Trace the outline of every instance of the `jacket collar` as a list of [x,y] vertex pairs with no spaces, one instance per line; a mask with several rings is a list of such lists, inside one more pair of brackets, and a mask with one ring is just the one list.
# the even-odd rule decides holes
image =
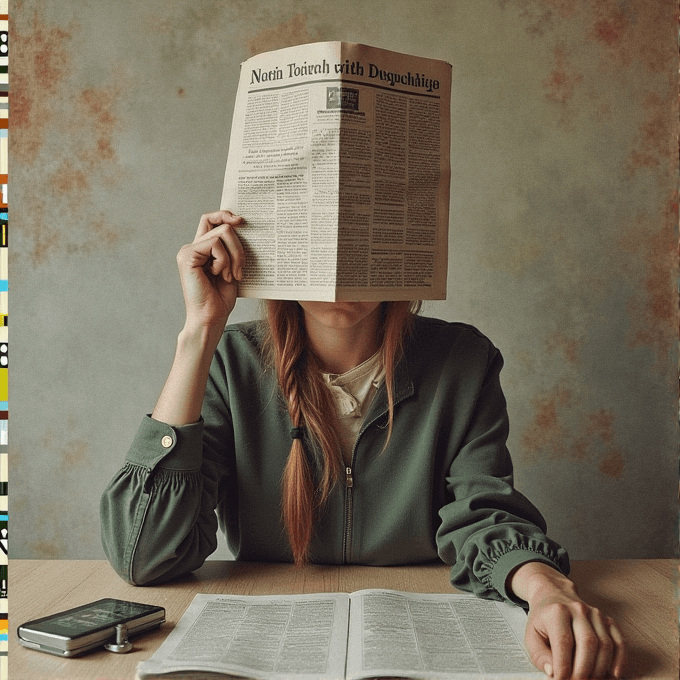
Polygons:
[[[409,368],[409,358],[414,343],[413,334],[407,339],[404,354],[395,367],[394,388],[394,401],[395,405],[414,394],[414,387]],[[387,414],[388,410],[387,394],[385,381],[383,381],[366,416],[362,429],[379,418]]]

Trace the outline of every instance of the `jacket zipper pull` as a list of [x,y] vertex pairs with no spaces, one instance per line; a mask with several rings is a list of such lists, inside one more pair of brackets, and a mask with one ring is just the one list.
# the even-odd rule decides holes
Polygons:
[[350,467],[346,467],[345,469],[346,475],[346,487],[348,488],[352,488],[353,486],[353,482],[352,471]]

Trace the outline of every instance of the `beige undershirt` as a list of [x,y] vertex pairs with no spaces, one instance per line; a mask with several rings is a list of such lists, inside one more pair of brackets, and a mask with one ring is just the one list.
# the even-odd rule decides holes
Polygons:
[[371,357],[357,366],[342,374],[333,374],[323,373],[323,377],[333,396],[339,423],[339,436],[344,460],[346,465],[351,465],[352,451],[366,414],[377,391],[384,378],[384,370],[381,359],[381,354],[379,350]]

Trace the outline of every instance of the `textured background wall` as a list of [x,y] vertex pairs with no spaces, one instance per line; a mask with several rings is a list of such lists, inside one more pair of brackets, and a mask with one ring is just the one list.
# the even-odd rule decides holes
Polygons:
[[[184,313],[174,260],[178,248],[193,236],[199,215],[218,206],[239,63],[256,52],[314,40],[351,40],[447,60],[453,64],[452,189],[448,301],[426,304],[426,313],[476,324],[505,354],[504,384],[510,406],[517,484],[545,512],[552,536],[566,545],[574,558],[671,556],[676,542],[677,455],[676,322],[676,85],[675,6],[669,0],[348,0],[338,3],[316,0],[117,0],[16,0],[11,6],[11,258],[10,511],[13,557],[100,558],[98,502],[102,489],[121,464],[143,413],[152,409],[169,367]],[[257,303],[240,301],[235,316],[239,321],[257,314]]]

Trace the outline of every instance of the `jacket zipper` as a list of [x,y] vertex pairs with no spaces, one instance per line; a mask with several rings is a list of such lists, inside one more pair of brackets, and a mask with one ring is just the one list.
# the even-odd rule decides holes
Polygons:
[[[377,420],[385,414],[387,410],[383,410],[373,416],[369,421],[365,421],[360,430],[353,447],[351,457],[350,465],[345,467],[345,502],[343,544],[343,563],[349,563],[351,556],[351,548],[353,513],[353,491],[354,483],[353,468],[359,440],[364,432]],[[395,406],[405,397],[400,395],[399,398],[395,398]]]
[[[352,518],[353,502],[353,476],[351,466],[345,466],[345,516],[343,540],[343,562],[347,564],[350,560],[351,552]],[[353,463],[353,455],[352,460]]]

